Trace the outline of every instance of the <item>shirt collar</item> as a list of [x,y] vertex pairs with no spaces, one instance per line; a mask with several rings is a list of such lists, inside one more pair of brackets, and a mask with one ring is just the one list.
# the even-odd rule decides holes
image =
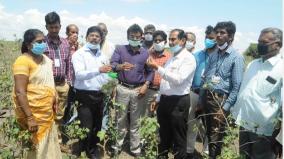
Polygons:
[[279,60],[283,59],[282,55],[280,54],[282,53],[278,53],[278,54],[266,60],[268,62],[273,66],[275,66]]
[[92,51],[92,50],[87,47],[85,46],[87,45],[82,46],[84,47],[84,51],[88,52],[96,56],[100,56],[101,54],[101,50],[97,50],[97,52]]
[[128,45],[130,44],[126,45],[126,47],[128,51],[129,52],[135,54],[140,54],[141,52],[142,47],[140,45],[139,51],[133,52],[133,51],[130,45]]
[[[49,43],[53,44],[57,44],[55,43],[54,42],[53,40],[49,35],[48,33],[46,37]],[[63,39],[58,35],[58,37],[57,37],[59,41],[59,44],[61,44]]]

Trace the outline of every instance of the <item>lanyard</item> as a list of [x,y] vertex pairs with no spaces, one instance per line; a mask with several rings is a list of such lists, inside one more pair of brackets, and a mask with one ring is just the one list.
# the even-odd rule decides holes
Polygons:
[[[218,60],[217,61],[215,75],[218,75],[216,74],[220,71],[219,70],[223,63],[225,59],[225,57],[223,58],[222,57],[226,55],[225,54],[225,52],[223,56],[219,55],[222,53],[218,53]],[[220,58],[222,58],[221,60],[222,60],[220,64],[219,65]]]

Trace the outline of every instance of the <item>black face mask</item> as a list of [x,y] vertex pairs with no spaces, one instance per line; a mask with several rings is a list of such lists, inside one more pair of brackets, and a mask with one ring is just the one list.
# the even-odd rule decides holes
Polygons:
[[265,55],[269,53],[269,45],[263,44],[258,44],[257,46],[258,54],[261,55]]

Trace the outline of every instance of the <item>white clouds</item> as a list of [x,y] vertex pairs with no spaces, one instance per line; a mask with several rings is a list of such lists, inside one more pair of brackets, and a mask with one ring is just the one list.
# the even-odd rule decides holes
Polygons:
[[[65,37],[65,28],[67,25],[72,23],[78,25],[82,39],[80,40],[84,40],[87,28],[91,26],[95,25],[100,22],[104,22],[108,26],[109,34],[108,36],[109,40],[116,44],[121,44],[126,43],[126,31],[129,26],[135,23],[139,24],[142,28],[146,25],[150,23],[155,25],[157,29],[162,30],[168,33],[171,29],[176,28],[181,28],[186,31],[190,31],[195,33],[197,38],[196,50],[203,49],[204,33],[204,28],[197,26],[169,26],[172,24],[158,24],[149,20],[138,17],[128,18],[130,17],[125,16],[114,18],[103,12],[99,14],[92,14],[88,16],[78,16],[67,10],[61,10],[59,13],[61,20],[62,26],[60,34],[61,36]],[[1,39],[14,40],[14,33],[18,37],[22,37],[24,31],[30,28],[37,28],[47,33],[45,28],[44,13],[36,9],[27,10],[21,14],[17,14],[6,11],[4,7],[0,3],[0,31],[1,29],[0,37]],[[237,32],[235,37],[234,46],[240,50],[240,51],[244,51],[248,46],[250,42],[256,42],[258,34],[251,32],[249,33]],[[124,0],[127,1],[146,1],[144,0]],[[80,0],[74,0],[74,2],[80,2]]]

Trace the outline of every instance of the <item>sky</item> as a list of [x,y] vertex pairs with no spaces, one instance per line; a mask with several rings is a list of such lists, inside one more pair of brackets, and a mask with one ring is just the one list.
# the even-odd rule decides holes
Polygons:
[[80,30],[81,40],[84,41],[87,28],[103,21],[108,27],[109,32],[108,39],[115,44],[127,44],[126,33],[127,28],[132,24],[137,23],[143,28],[146,24],[154,24],[157,29],[166,31],[167,33],[174,28],[180,28],[186,31],[190,31],[195,33],[197,37],[196,51],[204,47],[204,33],[206,26],[210,25],[215,26],[217,22],[224,21],[232,21],[236,24],[237,30],[233,46],[241,52],[247,48],[250,43],[257,41],[260,32],[263,28],[270,27],[282,28],[283,23],[282,6],[283,8],[282,0],[45,0],[0,0],[0,39],[12,40],[16,38],[22,38],[24,31],[30,28],[37,28],[47,33],[45,27],[44,16],[51,11],[55,11],[60,15],[62,27],[60,33],[61,36],[65,37],[65,29],[67,25],[73,23],[78,25]]

